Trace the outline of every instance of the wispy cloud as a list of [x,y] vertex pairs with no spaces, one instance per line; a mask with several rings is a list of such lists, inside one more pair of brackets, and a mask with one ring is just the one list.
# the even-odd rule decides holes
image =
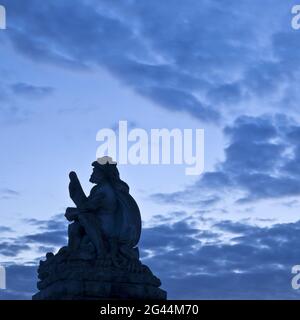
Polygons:
[[[123,1],[119,4],[107,1],[69,1],[41,4],[36,0],[30,0],[23,4],[16,0],[4,1],[8,8],[13,22],[6,34],[18,52],[35,61],[77,69],[87,66],[100,65],[104,67],[125,84],[162,107],[172,111],[185,112],[204,121],[216,121],[224,115],[228,116],[234,109],[234,114],[242,113],[246,105],[249,110],[256,108],[254,102],[263,101],[265,108],[285,105],[291,110],[296,106],[295,99],[298,95],[295,84],[298,78],[298,67],[296,61],[299,56],[299,42],[297,36],[290,27],[290,5],[278,0],[274,1],[228,1],[225,7],[215,2],[202,2],[191,0],[185,3],[170,1]],[[26,10],[29,5],[32,10]]]
[[12,189],[7,188],[3,188],[1,189],[0,190],[0,198],[3,199],[9,199],[14,198],[20,196],[20,192],[17,191]]
[[47,86],[38,86],[26,83],[20,82],[18,83],[12,84],[11,87],[12,92],[16,95],[25,97],[30,98],[42,98],[47,96],[53,93],[54,92],[54,88]]

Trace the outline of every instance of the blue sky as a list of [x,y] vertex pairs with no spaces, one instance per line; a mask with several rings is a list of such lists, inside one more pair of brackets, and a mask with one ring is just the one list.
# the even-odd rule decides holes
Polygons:
[[299,293],[291,288],[291,267],[300,263],[299,239],[300,151],[299,80],[300,31],[291,29],[291,9],[298,1],[264,0],[213,0],[162,1],[132,0],[115,1],[101,0],[44,1],[32,0],[0,0],[7,10],[7,30],[0,30],[0,145],[1,149],[0,194],[1,221],[0,230],[0,264],[7,266],[8,290],[0,292],[1,299],[28,299],[35,290],[37,264],[47,251],[54,251],[66,243],[67,223],[62,216],[66,207],[72,205],[68,197],[68,171],[76,170],[87,192],[90,187],[88,180],[98,145],[96,134],[102,128],[114,128],[120,120],[126,120],[134,126],[148,130],[155,128],[205,128],[205,172],[199,177],[185,176],[183,166],[134,166],[120,165],[121,176],[128,184],[141,209],[144,227],[140,247],[143,259],[161,279],[170,298],[217,299],[266,299],[299,298]]

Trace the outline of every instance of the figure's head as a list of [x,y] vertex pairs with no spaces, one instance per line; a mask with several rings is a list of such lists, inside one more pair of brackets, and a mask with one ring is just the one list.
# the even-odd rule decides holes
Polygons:
[[95,166],[93,167],[93,171],[91,175],[89,180],[91,183],[98,184],[103,183],[106,179],[105,180],[105,175],[103,171]]
[[90,178],[90,182],[97,184],[103,183],[105,181],[112,182],[114,179],[119,178],[119,174],[118,170],[116,166],[116,162],[113,161],[111,157],[101,157],[103,158],[98,158],[97,161],[96,161],[92,163],[93,169],[93,171]]
[[106,157],[99,158],[94,162],[92,164],[93,168],[93,172],[90,178],[90,182],[97,184],[100,184],[106,182],[110,183],[112,187],[121,191],[129,193],[129,188],[127,184],[123,181],[120,178],[119,172],[117,168],[117,163],[113,161],[111,157],[104,156]]

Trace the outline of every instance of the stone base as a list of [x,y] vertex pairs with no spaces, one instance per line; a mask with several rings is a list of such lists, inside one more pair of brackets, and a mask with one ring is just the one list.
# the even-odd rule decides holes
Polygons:
[[168,294],[163,290],[159,288],[161,284],[160,280],[152,274],[149,268],[137,260],[132,264],[120,265],[116,266],[110,261],[99,260],[92,256],[87,255],[85,252],[74,255],[70,254],[66,249],[62,249],[57,255],[47,254],[47,261],[40,261],[40,266],[38,271],[40,280],[37,286],[40,291],[31,298],[34,300],[83,300],[122,299],[126,300],[139,299],[148,299],[165,300]]
[[52,284],[43,290],[34,295],[32,299],[35,300],[115,300],[139,300],[143,299],[166,300],[166,292],[153,286],[148,285],[124,283],[110,283],[106,282],[86,281],[67,280],[63,281],[59,281]]

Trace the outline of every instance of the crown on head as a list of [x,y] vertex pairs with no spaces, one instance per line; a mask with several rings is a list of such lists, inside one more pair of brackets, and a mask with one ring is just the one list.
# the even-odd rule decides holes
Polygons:
[[97,159],[97,161],[94,161],[92,164],[92,166],[97,167],[103,169],[107,169],[112,168],[111,166],[115,167],[117,166],[117,162],[113,161],[114,160],[110,157],[108,156],[104,156],[102,157]]

